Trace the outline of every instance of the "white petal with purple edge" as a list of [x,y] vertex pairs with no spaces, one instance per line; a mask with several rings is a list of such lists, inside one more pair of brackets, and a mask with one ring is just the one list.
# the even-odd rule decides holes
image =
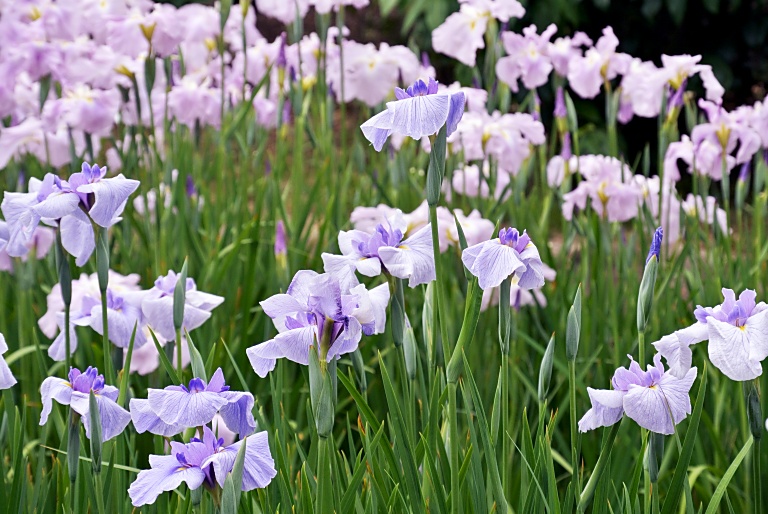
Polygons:
[[508,246],[501,244],[498,239],[481,243],[482,248],[473,263],[470,272],[474,275],[478,277],[480,286],[483,290],[499,286],[503,280],[516,272],[525,268],[523,262],[518,258],[517,253],[514,249]]
[[154,503],[161,493],[174,490],[184,482],[192,490],[199,488],[205,479],[205,474],[199,467],[192,467],[186,468],[182,467],[174,455],[169,456],[153,456],[152,463],[152,469],[141,471],[128,490],[133,506],[139,507],[143,505]]
[[370,141],[377,152],[381,150],[385,142],[392,132],[392,122],[394,115],[393,111],[387,109],[367,120],[361,125],[361,129],[365,137]]
[[276,475],[276,471],[269,447],[267,432],[260,432],[250,436],[245,439],[227,447],[222,451],[210,456],[203,461],[202,467],[212,464],[217,481],[222,487],[228,474],[232,469],[241,444],[246,444],[245,456],[243,470],[242,491],[249,491],[254,489],[266,487]]
[[689,392],[697,373],[697,368],[691,368],[682,380],[666,373],[656,385],[649,387],[631,385],[624,399],[624,409],[627,415],[635,421],[642,427],[656,433],[670,435],[674,433],[674,426],[684,419],[691,411]]
[[250,393],[242,392],[225,391],[220,394],[229,402],[220,409],[219,413],[226,426],[232,431],[237,433],[241,438],[249,435],[256,429],[256,423],[253,416],[252,411],[254,404],[254,398]]
[[[130,413],[121,407],[114,401],[101,395],[95,395],[99,411],[102,433],[102,442],[107,441],[122,433],[131,421],[131,417]],[[85,428],[86,436],[90,438],[90,417],[84,414],[81,419]],[[89,395],[84,395],[89,400]]]
[[135,180],[127,179],[121,174],[111,179],[103,179],[91,184],[86,184],[78,187],[77,191],[81,193],[94,193],[95,200],[89,212],[90,216],[97,225],[106,228],[111,226],[117,222],[124,208],[128,198],[139,186],[139,181]]
[[204,391],[192,393],[181,390],[159,389],[148,389],[148,396],[149,404],[153,411],[166,423],[180,425],[188,428],[201,426],[211,421],[213,417],[227,402],[220,394]]
[[404,279],[409,278],[409,287],[415,287],[435,280],[435,267],[431,237],[431,225],[427,224],[401,243],[400,247],[380,247],[379,254],[382,262],[387,271],[393,276]]
[[435,134],[446,123],[451,103],[450,94],[435,94],[433,95],[417,96],[397,101],[387,103],[387,110],[393,113],[391,121],[393,131],[410,137],[416,140]]
[[275,360],[281,358],[286,358],[299,364],[308,365],[308,355],[309,347],[317,344],[317,327],[313,325],[287,331],[279,334],[273,339],[247,349],[246,353],[255,372],[262,378],[275,367]]
[[588,410],[578,423],[579,432],[584,432],[598,428],[610,426],[621,420],[623,413],[622,399],[625,394],[623,391],[611,390],[601,390],[593,389],[588,387],[587,391],[592,404],[592,408]]
[[131,399],[129,403],[130,414],[134,427],[138,433],[143,433],[147,431],[154,434],[169,437],[182,432],[185,428],[184,426],[168,424],[162,421],[154,412],[149,405],[148,400],[142,399]]

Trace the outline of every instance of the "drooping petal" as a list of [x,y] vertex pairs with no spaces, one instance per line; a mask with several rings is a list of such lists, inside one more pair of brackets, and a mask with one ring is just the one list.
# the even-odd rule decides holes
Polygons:
[[621,420],[624,411],[622,403],[625,392],[616,390],[600,390],[587,388],[588,393],[592,406],[585,414],[578,423],[579,431],[584,432],[598,428],[610,426]]
[[762,366],[760,361],[751,359],[751,339],[761,337],[761,333],[749,324],[739,327],[718,320],[711,316],[706,320],[709,328],[709,357],[713,364],[729,378],[736,381],[752,380],[762,374]]
[[451,96],[447,94],[435,94],[433,95],[417,96],[403,100],[387,103],[387,110],[392,111],[391,124],[392,131],[419,140],[423,137],[435,134],[446,123],[451,106]]
[[750,341],[750,359],[754,361],[761,361],[768,357],[768,310],[763,310],[750,316],[744,325]]
[[122,174],[110,179],[103,179],[93,183],[79,186],[76,190],[81,193],[94,193],[95,200],[89,211],[89,215],[97,225],[106,228],[112,226],[121,219],[119,217],[122,212],[128,198],[139,186],[139,181],[126,178]]
[[624,399],[624,409],[627,415],[635,421],[642,427],[656,433],[669,435],[674,433],[674,426],[684,419],[691,411],[689,393],[697,373],[697,368],[691,368],[683,379],[679,379],[669,374],[665,374],[658,383],[650,387],[631,385]]
[[480,253],[471,252],[466,260],[462,259],[466,266],[469,261],[473,262],[468,268],[472,274],[478,277],[480,286],[483,290],[499,286],[502,281],[519,270],[524,270],[525,266],[514,249],[502,243],[497,239],[480,243]]
[[[340,255],[335,255],[327,253],[321,255],[324,266],[324,271],[333,275],[337,278],[340,284],[343,289],[350,289],[356,286],[359,282],[355,274],[357,268],[355,258],[350,256]],[[379,273],[370,276],[375,276],[380,273],[380,263],[378,259],[372,258],[365,261],[375,261],[379,266]]]
[[79,209],[74,211],[69,215],[61,219],[59,227],[60,236],[64,249],[76,258],[76,265],[82,267],[88,260],[95,248],[95,238],[92,224],[85,213]]
[[254,404],[254,399],[252,394],[246,392],[226,391],[219,394],[229,402],[223,406],[219,412],[221,417],[226,425],[231,431],[235,432],[242,438],[251,434],[256,429],[256,424],[252,412]]
[[317,344],[317,326],[308,326],[287,331],[279,334],[273,339],[247,349],[246,353],[255,372],[262,378],[275,367],[276,359],[285,358],[300,364],[308,365],[308,352],[310,346]]
[[61,219],[77,210],[80,200],[77,194],[70,192],[56,192],[51,194],[44,200],[33,207],[34,212],[41,218],[54,219]]
[[8,389],[17,383],[17,382],[4,358],[2,356],[8,349],[8,348],[4,335],[0,333],[0,389]]
[[392,123],[394,116],[394,111],[387,109],[367,120],[360,126],[365,138],[369,140],[377,152],[382,150],[384,144],[392,132]]
[[463,116],[466,102],[464,93],[461,92],[450,94],[450,104],[448,116],[446,122],[446,127],[447,131],[446,134],[449,138],[456,130],[459,123]]
[[167,389],[148,389],[148,396],[149,405],[162,421],[169,424],[181,425],[186,428],[202,426],[211,421],[213,417],[223,406],[227,404],[227,400],[223,398],[217,393],[203,391],[194,393],[166,388]]
[[129,403],[130,414],[134,427],[139,434],[148,431],[154,434],[169,437],[182,432],[186,428],[180,425],[167,424],[160,419],[154,412],[149,405],[149,401],[145,399],[131,399]]
[[[122,433],[131,421],[131,417],[130,413],[117,404],[115,401],[99,394],[95,395],[98,407],[102,431],[102,442],[107,441]],[[82,415],[81,419],[85,428],[86,436],[90,439],[90,416],[86,415]],[[89,401],[89,395],[82,395],[86,398],[81,399],[78,393],[73,395],[73,409],[78,404]],[[74,397],[78,397],[75,402]]]
[[182,467],[174,455],[168,456],[153,456],[151,469],[141,471],[128,490],[132,503],[136,507],[154,503],[161,493],[174,490],[184,482],[192,490],[199,488],[205,479],[205,473],[198,467]]
[[688,327],[677,331],[672,334],[662,337],[662,339],[652,344],[663,358],[664,357],[669,368],[669,373],[679,378],[683,378],[691,368],[692,360],[692,352],[689,345],[698,343],[709,338],[707,324],[698,322]]
[[73,389],[65,380],[57,377],[47,377],[40,386],[42,405],[43,406],[39,425],[44,425],[47,421],[49,415],[52,409],[52,401],[54,400],[63,405],[69,405],[71,400]]
[[389,273],[396,277],[409,280],[409,288],[435,280],[435,269],[434,256],[431,238],[431,225],[427,224],[396,247],[384,246],[379,249],[380,259]]
[[207,458],[201,465],[203,467],[213,464],[214,474],[219,485],[223,487],[227,475],[232,469],[238,452],[242,444],[246,444],[245,456],[243,468],[242,491],[248,491],[258,488],[266,487],[276,475],[276,471],[269,447],[268,440],[268,433],[264,431],[252,435],[241,441],[229,446]]

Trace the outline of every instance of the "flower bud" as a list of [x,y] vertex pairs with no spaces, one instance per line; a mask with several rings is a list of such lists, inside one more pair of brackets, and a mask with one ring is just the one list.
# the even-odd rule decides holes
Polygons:
[[99,407],[92,388],[89,394],[89,409],[90,433],[90,444],[92,464],[92,469],[94,474],[98,474],[101,472],[102,450],[102,430]]
[[184,311],[186,299],[186,287],[188,268],[188,262],[186,258],[174,289],[173,312],[174,329],[179,330],[182,328],[184,316]]
[[568,312],[566,334],[566,356],[569,361],[575,361],[577,355],[580,337],[581,320],[582,293],[580,284],[578,288],[572,305]]
[[544,403],[549,389],[551,378],[553,364],[555,343],[555,334],[553,333],[550,339],[541,362],[539,373],[538,388],[538,398],[540,403]]

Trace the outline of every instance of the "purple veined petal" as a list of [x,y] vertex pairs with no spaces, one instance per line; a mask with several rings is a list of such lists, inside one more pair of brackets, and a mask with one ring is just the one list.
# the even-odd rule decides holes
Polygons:
[[401,243],[400,247],[380,247],[379,252],[380,258],[387,271],[392,275],[402,279],[409,278],[409,287],[415,287],[435,280],[435,267],[433,249],[431,239],[431,225],[427,224]]
[[482,290],[499,286],[502,281],[519,270],[523,270],[525,266],[514,249],[506,245],[501,244],[497,238],[480,244],[482,247],[480,252],[476,256],[469,270],[472,274],[478,277],[480,286]]
[[287,294],[294,298],[297,302],[303,306],[307,306],[310,300],[310,297],[315,294],[317,281],[320,274],[312,270],[299,270],[294,276],[287,290]]
[[348,231],[340,231],[338,238],[339,249],[344,256],[352,256],[359,257],[360,255],[357,245],[358,242],[363,242],[367,241],[371,238],[371,234],[360,230],[350,230]]
[[754,361],[761,361],[768,357],[768,310],[762,310],[748,318],[744,326],[750,341],[750,359]]
[[[134,325],[138,320],[134,318],[127,316],[123,313],[108,308],[107,313],[108,333],[110,342],[121,348],[128,348],[133,332]],[[90,318],[90,325],[98,334],[103,335],[103,330],[102,309],[100,305],[93,308]],[[144,332],[139,325],[136,332],[136,336],[134,344],[135,347],[141,347],[146,341]]]
[[205,473],[198,467],[182,467],[174,455],[167,456],[151,456],[151,469],[141,471],[128,490],[132,503],[136,507],[154,503],[160,494],[167,491],[172,491],[184,483],[192,490],[196,489],[201,486],[205,479]]
[[82,267],[88,260],[95,248],[95,239],[93,227],[88,217],[83,211],[75,210],[69,215],[61,219],[59,227],[60,236],[64,249],[76,258],[76,265]]
[[154,412],[149,405],[148,400],[142,399],[131,399],[129,403],[130,414],[134,427],[139,434],[147,431],[154,434],[169,437],[180,433],[186,428],[180,425],[167,424],[160,419]]
[[224,297],[197,290],[188,290],[186,294],[186,303],[202,310],[210,311],[222,304],[224,300]]
[[246,353],[255,372],[262,378],[275,367],[276,359],[285,358],[302,365],[308,365],[308,355],[309,347],[317,344],[317,327],[313,325],[286,331],[279,334],[273,339],[247,349]]
[[622,391],[612,390],[603,390],[593,389],[588,387],[587,390],[592,406],[585,414],[578,423],[579,431],[584,432],[598,428],[610,426],[621,420],[624,412],[622,401],[626,393]]
[[20,257],[24,255],[28,252],[27,243],[31,240],[34,230],[38,225],[40,221],[40,216],[35,213],[32,208],[38,203],[37,193],[21,193],[5,192],[1,207],[5,219],[8,224],[9,230],[9,235],[7,243],[6,250],[11,257]]
[[[54,360],[60,362],[65,360],[66,348],[66,344],[64,328],[64,313],[56,313],[56,323],[59,328],[59,332],[48,349],[48,355]],[[74,354],[77,348],[78,342],[75,326],[71,318],[71,321],[69,329],[70,337],[70,355]],[[78,313],[74,313],[73,319],[77,319],[79,315]]]
[[[97,393],[95,396],[99,410],[102,432],[102,442],[107,441],[122,433],[131,421],[131,414],[120,406],[113,400]],[[84,413],[81,418],[86,432],[86,436],[90,439],[90,417]],[[79,397],[79,393],[76,393],[78,397],[77,404],[83,401],[89,402],[89,395],[84,395],[82,400]],[[76,403],[73,402],[73,409]]]
[[255,430],[256,426],[252,411],[254,404],[254,399],[252,394],[246,392],[230,391],[220,393],[222,397],[226,399],[228,403],[220,409],[219,414],[226,425],[231,431],[235,432],[242,438],[251,434]]
[[218,393],[222,392],[222,390],[226,385],[222,369],[219,367],[214,373],[208,383],[206,387],[206,391]]
[[[264,313],[274,320],[284,319],[287,316],[306,310],[307,306],[298,302],[295,298],[287,294],[277,294],[260,302],[260,304],[263,309]],[[279,329],[282,327],[276,327]]]
[[329,362],[334,358],[338,358],[342,355],[353,352],[358,348],[362,335],[362,327],[359,321],[355,318],[351,317],[345,329],[333,343],[329,349],[327,355],[327,361]]
[[738,327],[718,320],[710,316],[706,322],[709,329],[709,342],[708,346],[710,359],[716,367],[732,380],[739,381],[752,380],[762,374],[762,366],[760,360],[751,360],[752,346],[751,339],[755,334],[748,325]]
[[242,491],[246,492],[258,488],[266,487],[277,474],[270,451],[267,432],[263,431],[252,435],[243,440],[227,447],[223,450],[208,457],[200,466],[204,467],[210,464],[214,467],[214,474],[219,485],[223,487],[227,475],[232,469],[241,444],[246,444],[242,483]]
[[69,405],[72,397],[73,390],[69,384],[63,379],[56,377],[48,377],[43,382],[40,388],[42,404],[42,409],[40,421],[41,426],[45,424],[52,409],[52,401],[54,400],[63,405]]
[[56,192],[51,194],[45,200],[32,207],[33,211],[41,218],[52,219],[61,219],[79,209],[80,198],[75,192]]
[[8,347],[4,336],[0,333],[0,389],[8,389],[17,383],[17,382],[2,354],[8,351]]
[[[353,256],[335,255],[327,253],[321,255],[324,266],[324,271],[336,277],[342,289],[347,290],[356,286],[359,282],[355,274],[356,269],[356,261]],[[374,260],[378,262],[378,259],[366,259],[372,261]]]
[[417,96],[407,99],[387,103],[387,110],[392,111],[391,126],[392,131],[418,140],[425,136],[436,134],[442,126],[446,124],[451,106],[451,96],[447,94],[434,94],[436,95]]
[[365,276],[372,277],[377,276],[381,274],[381,261],[375,257],[370,258],[362,258],[354,262],[356,268],[358,272]]
[[450,104],[449,111],[446,123],[447,134],[448,138],[457,128],[459,123],[463,116],[466,102],[464,92],[450,94]]
[[[161,337],[169,341],[175,340],[175,328],[173,322],[173,296],[162,296],[164,297],[153,299],[146,299],[142,304],[142,311],[147,321],[147,324]],[[184,311],[183,328],[189,331],[197,328],[210,318],[211,313],[186,303]]]
[[664,375],[658,383],[650,387],[632,385],[624,398],[624,409],[627,415],[642,427],[656,433],[670,435],[674,433],[674,426],[684,419],[691,411],[689,392],[697,373],[697,368],[691,368],[684,378],[680,379],[668,374]]
[[111,179],[103,179],[96,182],[79,186],[76,190],[80,193],[93,193],[95,200],[89,212],[90,217],[98,225],[102,227],[107,228],[113,225],[120,220],[119,216],[123,211],[128,198],[139,186],[139,181],[126,178],[121,174]]
[[213,417],[227,402],[219,393],[205,392],[189,393],[182,390],[156,389],[148,389],[148,396],[149,405],[162,421],[169,424],[180,425],[188,428],[201,426],[211,421]]
[[392,132],[392,128],[394,116],[394,112],[387,108],[387,109],[369,119],[361,125],[361,129],[366,139],[373,145],[374,149],[378,152],[382,149],[384,144]]

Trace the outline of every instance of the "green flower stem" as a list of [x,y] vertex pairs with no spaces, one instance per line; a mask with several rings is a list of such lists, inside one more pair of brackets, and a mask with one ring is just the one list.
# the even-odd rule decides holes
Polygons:
[[584,513],[589,505],[599,482],[610,458],[612,448],[620,427],[621,423],[619,422],[607,429],[608,431],[604,438],[599,457],[592,474],[580,496],[577,508],[577,512]]

